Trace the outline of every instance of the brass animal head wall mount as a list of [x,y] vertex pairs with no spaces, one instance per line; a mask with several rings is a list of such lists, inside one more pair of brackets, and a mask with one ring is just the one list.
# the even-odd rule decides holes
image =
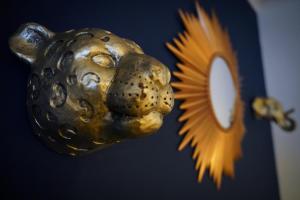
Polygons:
[[174,103],[173,92],[169,84],[170,78],[170,73],[167,67],[157,60],[145,54],[141,48],[134,42],[117,36],[105,30],[90,28],[69,31],[61,33],[55,33],[36,23],[29,23],[21,26],[10,39],[9,44],[12,51],[19,57],[31,64],[31,72],[28,84],[27,104],[30,118],[36,135],[49,146],[56,151],[74,156],[97,150],[127,138],[133,138],[152,134],[160,128],[163,122],[163,117],[171,111]]
[[277,100],[273,98],[256,97],[253,101],[251,105],[256,117],[259,119],[266,119],[272,121],[274,121],[281,129],[285,131],[290,132],[296,129],[296,121],[289,116],[290,114],[294,112],[294,108],[287,111],[284,111],[284,109],[281,103]]

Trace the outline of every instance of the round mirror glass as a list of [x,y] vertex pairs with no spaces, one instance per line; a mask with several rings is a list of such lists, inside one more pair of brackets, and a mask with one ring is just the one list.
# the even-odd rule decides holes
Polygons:
[[227,63],[222,57],[216,56],[212,61],[211,65],[209,81],[209,86],[211,103],[212,107],[215,117],[218,122],[224,129],[229,129],[232,123],[235,102],[236,92],[232,76]]

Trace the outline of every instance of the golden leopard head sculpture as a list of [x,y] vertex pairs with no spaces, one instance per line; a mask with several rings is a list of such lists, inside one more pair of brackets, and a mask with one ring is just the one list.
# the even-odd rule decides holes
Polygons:
[[160,128],[163,122],[163,117],[171,111],[174,103],[173,92],[169,84],[170,78],[170,73],[167,67],[157,60],[145,54],[141,48],[134,42],[117,36],[105,30],[90,28],[69,31],[61,33],[55,33],[36,23],[28,23],[21,26],[10,39],[9,44],[11,49],[17,56],[31,64],[31,72],[28,84],[27,106],[35,134],[50,147],[58,152],[74,156],[84,154],[99,149],[128,138],[133,138],[152,134]]

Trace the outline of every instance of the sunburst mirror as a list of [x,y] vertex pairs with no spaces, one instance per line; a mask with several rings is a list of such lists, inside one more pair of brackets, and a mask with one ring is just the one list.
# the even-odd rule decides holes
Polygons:
[[177,64],[179,71],[172,72],[180,81],[172,83],[172,86],[178,89],[174,97],[183,101],[179,108],[184,111],[178,122],[185,122],[178,134],[184,138],[177,149],[182,150],[189,144],[193,149],[193,157],[196,161],[195,167],[198,172],[198,180],[200,183],[207,168],[218,188],[220,188],[223,174],[234,177],[234,162],[241,157],[241,141],[244,135],[243,112],[243,104],[241,100],[237,58],[231,45],[228,32],[222,28],[215,14],[210,17],[196,2],[196,8],[198,16],[185,12],[180,11],[180,16],[186,29],[183,33],[179,33],[178,38],[174,38],[174,44],[167,43],[167,47],[181,61]]

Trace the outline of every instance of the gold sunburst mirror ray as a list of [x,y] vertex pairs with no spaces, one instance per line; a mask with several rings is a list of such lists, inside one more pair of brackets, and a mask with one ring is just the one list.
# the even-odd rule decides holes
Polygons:
[[167,43],[167,47],[181,61],[176,65],[180,70],[172,73],[181,81],[172,83],[172,86],[178,90],[174,97],[183,101],[179,108],[185,111],[179,118],[179,122],[185,122],[178,134],[184,137],[178,149],[183,150],[188,144],[194,149],[192,158],[196,160],[195,168],[198,172],[198,180],[200,183],[207,168],[209,173],[213,178],[218,188],[220,188],[223,173],[232,177],[234,176],[234,161],[241,157],[241,141],[245,132],[243,121],[243,104],[241,99],[239,78],[237,66],[238,66],[236,55],[231,45],[229,35],[227,31],[223,30],[214,12],[211,17],[196,2],[196,7],[198,16],[185,12],[179,11],[180,16],[186,29],[183,33],[179,33],[178,38],[174,38],[173,44]]

